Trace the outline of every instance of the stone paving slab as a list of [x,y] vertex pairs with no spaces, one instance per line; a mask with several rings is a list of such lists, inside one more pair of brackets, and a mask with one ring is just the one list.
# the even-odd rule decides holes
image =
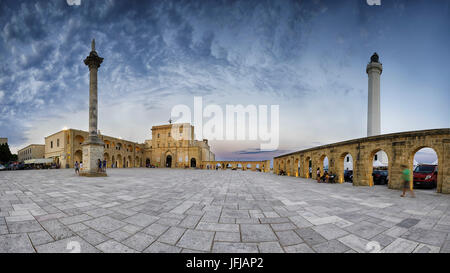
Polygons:
[[326,253],[368,252],[378,245],[377,251],[386,252],[429,253],[450,253],[450,196],[427,190],[416,191],[416,198],[399,198],[399,191],[389,190],[385,186],[365,187],[354,187],[350,184],[318,184],[312,180],[250,171],[219,171],[139,168],[135,169],[109,169],[107,177],[99,179],[76,176],[71,170],[0,171],[0,252],[72,252],[80,245],[80,252],[167,252],[172,253],[233,252],[274,252],[297,253],[313,252]]

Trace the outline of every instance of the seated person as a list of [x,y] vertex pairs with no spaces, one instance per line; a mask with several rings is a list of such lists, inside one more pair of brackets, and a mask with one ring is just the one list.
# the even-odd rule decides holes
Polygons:
[[330,171],[329,179],[329,183],[334,183],[335,181],[336,176],[331,172]]
[[325,182],[326,182],[328,178],[328,174],[326,170],[321,178],[322,181]]

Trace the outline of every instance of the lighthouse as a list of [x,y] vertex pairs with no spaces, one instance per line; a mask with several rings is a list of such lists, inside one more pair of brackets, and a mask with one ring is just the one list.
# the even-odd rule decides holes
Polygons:
[[367,136],[379,135],[381,131],[380,128],[380,78],[382,71],[382,65],[379,61],[379,55],[375,52],[371,57],[369,65],[367,63],[366,72],[368,75],[368,105],[367,128]]

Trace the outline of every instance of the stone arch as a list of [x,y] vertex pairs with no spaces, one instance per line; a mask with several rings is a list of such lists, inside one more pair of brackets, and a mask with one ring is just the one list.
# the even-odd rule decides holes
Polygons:
[[127,168],[132,167],[133,167],[133,163],[131,155],[128,156],[127,164]]
[[[328,167],[329,169],[329,165],[330,157],[325,153],[323,153],[319,158],[319,160],[317,166],[318,167],[320,168],[320,175],[321,177],[324,173],[325,169],[324,163],[325,159],[328,159]],[[316,171],[315,169],[314,171]]]
[[147,168],[151,166],[151,163],[150,158],[146,158],[146,166]]
[[278,164],[279,160],[275,158],[274,157],[273,164],[273,173],[275,174],[279,174],[279,162]]
[[109,153],[105,152],[103,158],[105,161],[106,159],[106,165],[107,167],[110,166],[110,161],[111,163]]
[[411,149],[408,155],[407,161],[407,165],[408,167],[411,171],[411,176],[410,178],[412,182],[413,180],[413,173],[414,157],[416,153],[420,150],[424,148],[430,148],[436,152],[438,169],[436,189],[439,193],[442,188],[444,173],[444,169],[441,162],[442,162],[443,156],[438,148],[433,145],[417,145]]
[[172,168],[173,163],[173,159],[172,154],[168,152],[167,154],[166,152],[165,161],[165,167],[168,168]]
[[119,154],[118,153],[116,160],[115,165],[116,163],[116,168],[123,168],[123,160],[121,155]]
[[288,176],[292,175],[291,164],[292,162],[290,158],[288,158],[286,162],[286,168],[285,166],[287,175]]
[[135,167],[140,167],[140,159],[137,155],[135,158]]
[[[373,175],[372,176],[373,170],[373,163],[375,155],[376,154],[381,151],[385,152],[387,157],[388,163],[388,176],[392,175],[391,174],[392,158],[389,153],[387,149],[384,147],[379,147],[377,148],[372,150],[369,154],[368,163],[364,172],[364,176],[365,175],[368,182],[369,186],[374,186]],[[389,179],[388,182],[388,187],[391,187],[391,179]]]
[[114,166],[112,165],[116,163],[114,154],[111,158],[111,161],[109,166],[107,166],[111,168]]
[[74,164],[77,160],[79,164],[81,162],[82,162],[83,159],[82,154],[82,150],[77,150],[74,154]]
[[295,158],[294,160],[295,174],[296,177],[299,177],[300,173],[300,160],[299,158]]
[[192,168],[196,168],[197,166],[197,162],[196,158],[192,157],[190,160],[190,167]]
[[355,162],[354,160],[355,158],[351,152],[347,151],[340,153],[338,160],[338,163],[336,167],[339,183],[341,183],[345,182],[344,177],[344,175],[346,168],[345,169],[347,155],[349,155],[352,159],[352,170],[350,171],[354,171],[355,167]]
[[312,166],[312,160],[310,156],[306,156],[304,160],[303,169],[304,167],[305,178],[312,178],[312,171],[313,173]]

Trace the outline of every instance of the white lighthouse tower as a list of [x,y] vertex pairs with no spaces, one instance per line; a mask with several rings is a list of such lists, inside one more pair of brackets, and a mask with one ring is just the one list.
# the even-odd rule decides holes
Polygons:
[[371,56],[371,60],[366,68],[366,72],[368,75],[368,105],[367,128],[367,136],[379,135],[381,131],[380,128],[380,76],[382,72],[382,65],[379,61],[379,56],[375,53]]
[[[380,135],[381,132],[380,125],[380,76],[382,72],[382,65],[379,61],[379,55],[375,52],[371,57],[370,62],[366,68],[366,72],[368,75],[368,105],[367,128],[367,136],[373,136]],[[386,155],[384,151],[380,151],[375,155],[373,163],[375,167],[386,166],[388,165],[388,160]]]

